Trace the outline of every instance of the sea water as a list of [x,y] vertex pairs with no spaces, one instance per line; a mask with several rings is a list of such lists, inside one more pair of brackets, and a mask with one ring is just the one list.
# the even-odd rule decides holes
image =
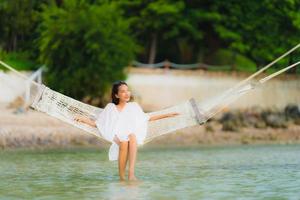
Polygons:
[[108,161],[107,150],[84,149],[78,150],[5,150],[0,151],[0,199],[135,199],[296,199],[300,199],[300,145],[244,145],[239,146],[200,147],[186,148],[143,148],[139,150],[136,168],[136,176],[141,180],[137,182],[120,182],[118,176],[118,169],[117,162]]

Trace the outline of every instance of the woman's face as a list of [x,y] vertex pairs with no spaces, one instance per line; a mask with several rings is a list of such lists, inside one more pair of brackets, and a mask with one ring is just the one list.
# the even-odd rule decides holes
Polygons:
[[118,94],[116,94],[116,97],[120,99],[118,100],[121,102],[128,102],[130,99],[130,91],[128,90],[128,86],[124,84],[123,84],[119,86],[118,90]]

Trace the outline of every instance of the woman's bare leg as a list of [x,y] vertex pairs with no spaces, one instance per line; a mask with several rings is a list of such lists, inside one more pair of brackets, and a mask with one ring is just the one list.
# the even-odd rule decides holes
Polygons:
[[131,180],[137,180],[135,176],[135,166],[137,154],[137,145],[136,136],[134,134],[130,134],[129,137],[129,168],[128,179]]
[[119,147],[119,158],[118,162],[119,170],[119,176],[121,181],[125,180],[125,173],[127,161],[128,149],[128,141],[123,141],[125,142],[120,142]]

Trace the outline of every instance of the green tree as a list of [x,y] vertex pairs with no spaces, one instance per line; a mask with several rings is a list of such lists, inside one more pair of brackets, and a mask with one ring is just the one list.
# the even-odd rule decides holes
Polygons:
[[180,1],[176,1],[171,3],[171,1],[159,0],[154,1],[142,0],[136,1],[121,1],[121,6],[127,11],[127,15],[130,19],[132,27],[135,31],[135,36],[145,38],[147,43],[145,45],[150,46],[147,48],[149,53],[148,60],[149,63],[154,63],[156,58],[157,51],[157,47],[159,38],[166,39],[172,36],[177,35],[178,30],[176,25],[178,20],[180,19],[180,14],[183,8],[184,4]]
[[101,5],[91,5],[83,1],[77,1],[65,1],[59,8],[55,5],[49,6],[45,6],[42,16],[42,22],[39,27],[40,37],[38,41],[40,52],[40,61],[48,66],[47,79],[47,83],[56,90],[75,98],[80,99],[88,95],[93,98],[103,98],[105,93],[110,87],[112,82],[119,79],[125,79],[126,75],[124,69],[134,57],[137,47],[128,30],[128,23],[121,15],[120,10],[116,7],[114,3],[105,3]]
[[210,33],[214,33],[212,24],[220,19],[221,16],[214,10],[213,11],[214,2],[207,0],[198,1],[194,0],[189,1],[179,0],[173,1],[157,0],[153,1],[147,0],[128,1],[120,0],[119,2],[121,6],[125,11],[125,15],[131,20],[131,26],[140,45],[144,47],[144,52],[138,56],[143,60],[146,60],[150,63],[167,58],[171,59],[173,61],[185,63],[201,61],[205,54],[210,54],[211,49],[219,48],[213,42],[218,40],[213,40],[215,35]]
[[37,8],[43,1],[33,0],[1,0],[0,3],[0,44],[4,50],[9,52],[13,51],[24,50],[26,47],[29,48],[33,39],[33,33],[35,28],[37,24],[38,19]]
[[[242,1],[232,0],[226,1],[217,1],[215,5],[217,11],[223,16],[219,22],[214,24],[215,30],[224,46],[226,46],[234,52],[238,52],[245,55],[255,61],[259,67],[273,60],[276,56],[281,54],[299,42],[297,34],[299,31],[299,21],[300,17],[299,13],[300,1],[296,0],[287,1],[253,0]],[[287,59],[280,64],[287,63]]]
[[163,49],[160,52],[165,52],[169,50],[175,48],[162,48],[164,45],[159,45],[165,43],[166,40],[168,46],[174,45],[174,41],[177,42],[181,42],[181,49],[183,49],[186,42],[188,41],[189,37],[185,37],[181,39],[176,40],[180,34],[186,33],[191,34],[195,37],[200,38],[202,33],[197,31],[196,30],[192,23],[190,23],[189,19],[185,17],[185,4],[183,0],[172,1],[160,0],[151,1],[149,0],[128,1],[120,0],[119,5],[125,10],[125,14],[130,20],[131,24],[131,28],[134,30],[135,36],[138,40],[141,46],[143,46],[145,50],[144,55],[145,53],[149,63],[154,63],[156,59],[158,52],[158,47]]

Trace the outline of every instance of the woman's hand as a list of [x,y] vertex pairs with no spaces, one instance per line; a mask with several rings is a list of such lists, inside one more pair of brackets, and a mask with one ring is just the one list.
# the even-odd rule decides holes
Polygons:
[[169,112],[168,117],[173,117],[179,115],[180,113],[175,112],[174,113],[170,113]]
[[85,117],[80,116],[76,116],[75,115],[74,120],[78,122],[84,122],[82,123],[86,122],[86,121]]
[[115,135],[113,140],[115,141],[117,145],[120,145],[120,141],[121,142],[117,136]]
[[160,120],[160,119],[172,117],[179,115],[180,113],[175,112],[173,113],[168,113],[160,115],[151,116],[149,120],[150,121]]
[[93,120],[83,116],[75,116],[74,119],[75,121],[87,124],[88,125],[94,127],[96,127],[96,123],[95,120]]

